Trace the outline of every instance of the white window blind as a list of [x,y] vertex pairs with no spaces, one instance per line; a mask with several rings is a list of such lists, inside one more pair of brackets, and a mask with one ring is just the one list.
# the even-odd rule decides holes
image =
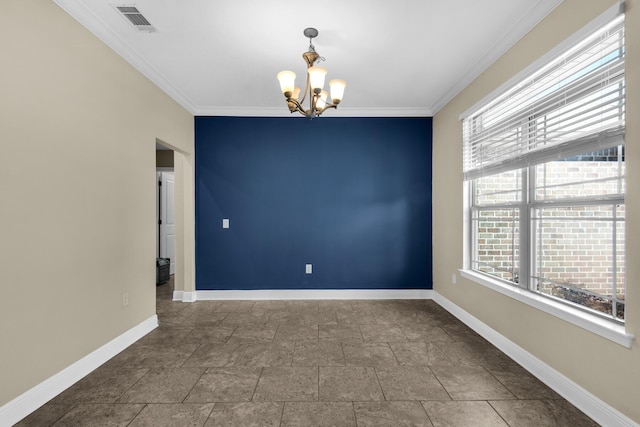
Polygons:
[[481,109],[463,118],[463,167],[465,180],[472,179],[623,144],[625,119],[624,40],[624,15],[620,17],[595,33]]

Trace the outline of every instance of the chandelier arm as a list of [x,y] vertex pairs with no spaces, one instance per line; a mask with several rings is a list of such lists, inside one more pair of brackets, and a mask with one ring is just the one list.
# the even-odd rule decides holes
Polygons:
[[319,116],[318,111],[317,105],[317,101],[318,97],[313,93],[310,91],[311,100],[310,103],[309,117],[313,118]]
[[321,98],[321,93],[318,93],[312,92],[313,98],[313,106],[312,104],[313,115],[317,117],[320,116],[325,109],[327,104],[325,102],[325,107],[321,108],[318,108],[318,102]]
[[291,113],[296,112],[296,111],[304,115],[306,115],[306,113],[301,103],[296,100],[292,98],[287,98],[287,102],[289,109]]
[[307,74],[305,88],[303,92],[303,96],[301,100],[300,101],[301,105],[305,101],[307,93],[309,90],[309,84],[310,84],[308,72]]
[[313,94],[314,99],[313,104],[313,110],[315,114],[315,116],[319,116],[328,109],[337,109],[339,103],[331,103],[325,102],[325,106],[322,108],[317,108],[317,103],[318,99],[320,99],[321,95],[319,94]]
[[317,101],[318,97],[319,96],[314,93],[312,88],[310,86],[309,90],[310,102],[310,107],[311,117],[316,116],[317,114]]
[[316,116],[320,116],[323,113],[328,109],[337,109],[337,104],[327,104],[326,106],[321,109],[317,109],[316,112]]
[[[345,82],[336,80],[338,89],[338,97],[333,104],[334,99],[329,98],[329,94],[323,91],[321,87],[314,89],[311,85],[311,78],[309,71],[315,64],[326,59],[317,53],[313,44],[313,38],[317,36],[318,32],[315,28],[305,28],[304,35],[309,38],[309,50],[301,55],[307,65],[307,70],[305,82],[305,87],[301,98],[297,99],[300,93],[300,89],[293,86],[295,74],[291,72],[281,72],[277,76],[286,99],[288,107],[291,113],[297,112],[311,119],[319,116],[328,109],[336,109],[341,100],[342,94],[344,90]],[[303,105],[307,99],[307,95],[309,95],[309,109],[306,111]],[[322,77],[326,74],[326,70],[322,69],[317,71],[321,73]],[[296,99],[291,97],[296,92]],[[327,102],[327,98],[333,102]]]

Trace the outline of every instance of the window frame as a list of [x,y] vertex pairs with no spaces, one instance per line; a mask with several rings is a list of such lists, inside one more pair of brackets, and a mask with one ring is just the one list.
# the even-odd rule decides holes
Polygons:
[[[565,198],[553,200],[540,200],[535,197],[535,193],[538,188],[536,184],[536,165],[511,171],[519,174],[520,196],[517,201],[489,204],[476,204],[477,184],[477,179],[467,181],[469,197],[469,228],[470,233],[469,270],[489,275],[509,286],[516,287],[562,302],[562,298],[547,294],[536,289],[535,273],[537,269],[537,264],[535,256],[538,243],[535,231],[535,223],[539,217],[535,214],[536,210],[548,208],[601,206],[610,206],[615,214],[618,205],[624,206],[625,202],[624,194],[620,193],[603,197]],[[480,265],[478,243],[481,238],[478,229],[482,216],[479,212],[496,210],[517,210],[517,221],[513,222],[518,229],[518,245],[512,244],[512,278],[517,271],[518,277],[526,279],[516,282],[498,277],[493,274],[483,272]],[[613,287],[615,291],[617,265],[616,248],[616,233],[617,223],[626,221],[614,215],[611,219],[602,218],[601,222],[612,222],[612,249]],[[607,320],[622,324],[624,320],[618,318],[613,314],[616,307],[612,305],[612,313],[609,314],[578,305],[574,307],[595,316],[599,316]],[[519,263],[514,262],[516,245]],[[496,218],[503,222],[509,218]],[[563,304],[574,304],[568,301]],[[618,298],[612,297],[616,302]],[[497,271],[501,269],[494,267]],[[614,179],[619,179],[620,175]]]
[[[540,202],[535,197],[536,185],[535,166],[521,167],[521,196],[519,202],[493,205],[475,205],[475,178],[464,182],[464,243],[463,268],[459,270],[461,276],[528,305],[590,331],[630,349],[634,336],[625,332],[624,323],[616,322],[611,316],[600,316],[593,312],[538,292],[528,288],[534,281],[529,282],[530,272],[534,267],[534,250],[535,239],[532,220],[532,215],[535,208],[559,206],[574,202],[565,200]],[[473,269],[473,255],[476,251],[477,238],[473,222],[478,212],[484,209],[498,209],[501,208],[519,208],[519,259],[527,261],[520,263],[519,277],[527,277],[525,281],[520,280],[517,284]],[[616,18],[618,11],[618,7],[612,7],[598,18],[504,84],[494,92],[477,103],[460,116],[461,120],[493,101],[508,89],[554,60],[557,56]],[[520,129],[531,132],[530,124],[536,122],[537,117],[527,117],[523,122]],[[614,197],[596,201],[609,206],[620,198]],[[593,204],[596,200],[583,201],[575,201],[584,205]],[[471,126],[478,126],[476,122],[472,121]],[[624,205],[624,193],[620,203]]]

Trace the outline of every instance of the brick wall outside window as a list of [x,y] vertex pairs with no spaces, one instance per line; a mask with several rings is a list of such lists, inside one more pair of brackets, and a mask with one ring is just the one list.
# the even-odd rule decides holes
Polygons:
[[[533,249],[535,258],[533,276],[543,278],[538,283],[538,290],[547,294],[564,297],[568,289],[586,290],[586,295],[614,296],[614,283],[617,298],[624,300],[625,292],[624,267],[624,204],[590,204],[585,201],[582,205],[563,206],[551,203],[534,209],[532,215],[540,218],[532,221]],[[574,157],[562,161],[550,162],[536,167],[536,201],[555,201],[573,198],[588,199],[624,193],[624,162],[618,162],[617,148]],[[520,281],[517,270],[519,258],[519,213],[517,208],[483,209],[477,212],[477,269],[515,283]],[[476,181],[476,194],[485,195],[477,198],[479,204],[488,205],[520,200],[518,186],[498,178],[486,177]],[[618,219],[614,241],[614,217]]]

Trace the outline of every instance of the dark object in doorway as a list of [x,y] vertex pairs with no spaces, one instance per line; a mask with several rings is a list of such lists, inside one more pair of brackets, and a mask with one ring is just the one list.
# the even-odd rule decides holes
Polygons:
[[170,276],[170,258],[156,258],[156,285],[159,285],[165,283],[169,280]]

